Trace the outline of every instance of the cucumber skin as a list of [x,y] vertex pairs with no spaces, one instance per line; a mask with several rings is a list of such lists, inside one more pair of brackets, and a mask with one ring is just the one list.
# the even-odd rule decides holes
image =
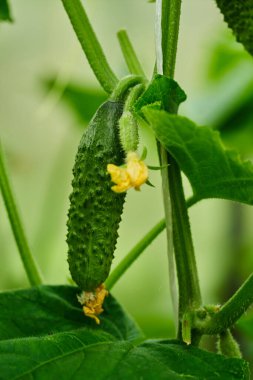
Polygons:
[[112,261],[118,235],[117,231],[121,220],[125,195],[114,193],[111,189],[112,184],[107,171],[107,164],[112,163],[120,166],[124,161],[124,154],[120,144],[119,137],[118,122],[123,110],[123,104],[119,102],[107,101],[100,106],[83,135],[79,145],[73,170],[74,177],[72,183],[73,190],[70,196],[70,205],[67,224],[68,230],[67,236],[69,269],[73,279],[80,288],[85,291],[94,291],[108,276]]

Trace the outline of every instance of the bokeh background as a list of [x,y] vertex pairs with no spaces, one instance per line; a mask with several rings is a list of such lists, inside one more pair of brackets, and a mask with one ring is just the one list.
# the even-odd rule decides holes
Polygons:
[[[16,197],[31,248],[41,268],[46,284],[68,283],[70,277],[66,260],[67,248],[65,240],[68,197],[71,190],[71,172],[78,143],[89,119],[97,107],[105,98],[87,62],[71,27],[60,0],[11,0],[14,24],[0,24],[0,135]],[[184,0],[182,8],[182,16],[175,78],[188,95],[188,99],[179,111],[199,123],[220,130],[225,146],[238,149],[245,159],[251,159],[253,154],[253,60],[233,38],[213,0]],[[194,206],[189,210],[204,303],[223,303],[253,270],[253,211],[251,207],[220,200],[207,200]],[[112,293],[137,321],[148,337],[173,337],[175,333],[174,321],[169,286],[165,233],[163,232],[133,265],[114,287]],[[121,28],[127,29],[148,77],[152,75],[155,57],[154,26],[155,6],[144,0],[86,0],[84,4],[111,65],[119,77],[126,75],[127,71],[117,40],[116,33]],[[150,179],[156,188],[145,186],[141,192],[130,191],[127,197],[114,263],[114,267],[149,229],[163,217],[163,210],[159,172],[151,172]],[[3,203],[0,198],[0,289],[5,290],[29,286],[27,281],[11,231]],[[234,331],[241,343],[244,354],[249,360],[253,354],[253,314],[249,311]],[[144,145],[148,148],[148,164],[157,165],[157,156],[155,142],[149,131],[142,129],[140,151]],[[191,195],[190,186],[185,179],[185,193]]]

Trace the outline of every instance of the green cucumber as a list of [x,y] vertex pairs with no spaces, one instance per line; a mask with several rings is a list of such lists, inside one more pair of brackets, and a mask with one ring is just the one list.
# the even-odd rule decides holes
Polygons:
[[122,215],[125,194],[118,194],[112,191],[110,178],[107,172],[107,164],[112,163],[116,165],[122,165],[124,161],[124,153],[120,144],[118,123],[123,111],[123,102],[109,100],[100,106],[85,132],[80,142],[73,170],[72,192],[70,196],[70,205],[67,225],[68,261],[71,274],[73,279],[80,288],[85,291],[94,291],[108,277],[118,236],[117,232]]

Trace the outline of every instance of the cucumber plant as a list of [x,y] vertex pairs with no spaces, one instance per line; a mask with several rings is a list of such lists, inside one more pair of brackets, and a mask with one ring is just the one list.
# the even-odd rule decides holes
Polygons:
[[[217,131],[196,124],[187,118],[178,115],[179,105],[186,100],[186,95],[174,78],[181,7],[181,0],[155,0],[156,22],[156,58],[153,77],[148,81],[126,32],[121,30],[118,34],[119,42],[129,70],[129,76],[119,80],[109,65],[80,0],[61,0],[76,35],[96,77],[109,97],[98,109],[81,139],[75,159],[67,225],[68,262],[72,278],[77,286],[44,286],[40,272],[30,251],[16,206],[1,150],[0,155],[0,187],[21,258],[32,287],[29,289],[0,293],[0,379],[50,378],[79,379],[85,376],[94,379],[180,379],[185,378],[202,379],[249,379],[249,368],[232,333],[232,328],[253,303],[253,277],[252,273],[228,301],[221,305],[205,305],[202,300],[188,210],[192,206],[203,199],[218,198],[253,205],[253,164],[242,160],[237,152],[225,148]],[[108,292],[143,251],[165,228],[167,233],[167,250],[170,267],[176,266],[178,290],[177,301],[177,336],[175,340],[144,341],[140,330]],[[148,182],[148,169],[144,162],[145,156],[137,153],[139,123],[147,124],[156,138],[160,165],[157,169],[161,172],[165,218],[155,225],[126,256],[120,264],[109,274],[116,244],[126,191],[132,188],[140,191],[140,186]],[[216,0],[217,4],[239,41],[252,53],[253,1],[240,2],[232,0],[228,7],[225,1]],[[204,335],[218,337],[217,353],[206,352],[198,347]],[[12,17],[7,0],[0,0],[0,21],[11,21]],[[186,201],[182,181],[183,172],[191,184],[193,195]]]

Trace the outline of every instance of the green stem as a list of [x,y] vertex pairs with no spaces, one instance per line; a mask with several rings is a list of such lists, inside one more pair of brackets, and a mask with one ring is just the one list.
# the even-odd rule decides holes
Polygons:
[[133,108],[134,104],[143,92],[145,89],[145,88],[144,84],[140,83],[132,88],[126,100],[124,107],[124,112],[129,111],[133,112]]
[[130,75],[123,78],[119,81],[112,94],[111,95],[110,99],[113,101],[116,100],[116,101],[120,100],[124,100],[130,88],[135,86],[141,83],[143,83],[143,78],[140,76],[134,75]]
[[176,277],[175,273],[174,250],[173,234],[172,215],[172,211],[170,194],[170,190],[168,171],[168,157],[167,152],[163,146],[158,142],[157,143],[160,160],[160,164],[164,169],[161,170],[162,184],[163,199],[165,215],[165,220],[167,243],[167,252],[169,268],[169,277],[170,291],[172,302],[173,309],[175,318],[177,318],[177,314],[178,304],[177,300]]
[[226,330],[219,335],[217,347],[218,351],[218,353],[222,354],[225,356],[237,358],[242,358],[242,354],[240,350],[240,348],[237,342],[234,338],[229,329]]
[[21,258],[27,275],[31,285],[33,286],[42,284],[42,280],[38,269],[29,248],[22,225],[16,206],[5,166],[4,164],[3,153],[0,144],[0,187],[3,197],[4,201],[11,225],[12,229]]
[[179,321],[186,312],[201,305],[201,298],[198,279],[192,239],[189,220],[183,189],[180,170],[174,159],[170,156],[168,156],[169,168],[168,172],[170,189],[170,193],[172,209],[173,238],[179,290]]
[[[171,214],[165,210],[165,214],[167,229],[170,228],[170,221],[168,218],[172,216],[172,221],[173,241],[177,271],[179,294],[179,311],[178,309],[179,323],[178,336],[182,340],[182,321],[183,315],[192,309],[201,305],[201,298],[193,245],[187,209],[183,189],[180,169],[175,160],[166,152],[162,146],[159,145],[161,165],[163,166],[169,164],[167,171],[167,178],[162,175],[164,200],[165,202],[169,192],[171,206]],[[157,62],[158,69],[162,67],[162,74],[172,78],[174,74],[176,57],[181,5],[181,0],[157,0],[160,3],[160,9],[157,3],[158,20],[161,20],[161,33],[158,34],[162,40],[156,42],[161,44],[161,49],[157,48],[158,53]],[[167,109],[170,113],[175,111]],[[162,59],[158,52],[161,51]],[[159,30],[159,24],[156,29]],[[169,252],[169,258],[172,253]]]
[[[165,218],[164,218],[158,222],[130,251],[130,252],[126,254],[125,258],[120,262],[110,275],[106,282],[108,289],[111,289],[115,284],[121,277],[125,272],[142,253],[165,228],[166,226]],[[189,198],[186,203],[188,207],[190,207],[197,202],[192,200],[193,198]]]
[[253,303],[253,273],[248,278],[231,298],[216,312],[206,318],[202,319],[198,318],[198,312],[196,315],[194,326],[201,334],[207,334],[212,335],[221,333],[235,324],[236,322],[246,311]]
[[163,75],[173,78],[175,69],[176,56],[179,31],[180,20],[181,0],[162,0],[162,42],[163,64]]
[[139,75],[145,77],[145,75],[141,65],[136,54],[132,44],[130,40],[126,31],[127,30],[120,30],[117,34],[121,49],[127,65],[129,70],[131,74]]
[[101,46],[93,30],[86,13],[80,1],[81,0],[62,0],[63,5],[68,15],[77,37],[79,41],[91,67],[96,77],[101,85],[107,93],[111,93],[117,84],[118,80],[108,64]]
[[152,228],[134,247],[125,257],[120,263],[113,271],[109,277],[106,282],[106,287],[110,290],[129,267],[141,254],[145,249],[148,245],[149,246],[156,237],[164,228],[165,224],[164,220],[162,220]]

